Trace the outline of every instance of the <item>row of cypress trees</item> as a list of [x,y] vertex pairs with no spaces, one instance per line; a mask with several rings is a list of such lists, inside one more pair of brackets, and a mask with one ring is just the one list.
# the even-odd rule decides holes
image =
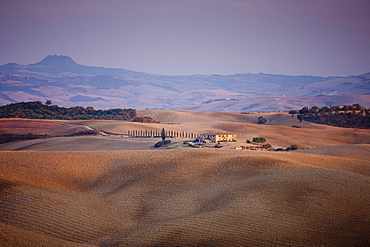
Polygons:
[[131,137],[162,137],[163,140],[163,136],[168,137],[180,137],[192,139],[196,139],[198,136],[199,135],[191,132],[179,131],[172,130],[166,131],[163,127],[162,131],[158,130],[129,130],[128,132],[128,136]]

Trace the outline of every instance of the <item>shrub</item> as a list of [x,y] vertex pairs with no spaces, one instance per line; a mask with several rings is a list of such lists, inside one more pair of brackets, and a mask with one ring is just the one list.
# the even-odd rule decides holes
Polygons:
[[261,148],[271,149],[272,147],[272,145],[268,143],[266,143],[262,145]]
[[298,149],[298,145],[294,144],[291,145],[291,146],[286,149],[289,150],[297,150]]
[[296,128],[301,128],[301,126],[294,125],[291,127]]
[[153,146],[156,148],[162,147],[163,146],[163,142],[161,141],[159,142],[158,142]]
[[254,137],[252,141],[253,142],[262,143],[266,142],[266,139],[263,137]]
[[261,116],[260,116],[257,121],[257,124],[262,124],[266,123],[267,119]]
[[171,143],[171,140],[163,140],[165,141],[160,141],[155,144],[154,147],[157,148],[158,148]]

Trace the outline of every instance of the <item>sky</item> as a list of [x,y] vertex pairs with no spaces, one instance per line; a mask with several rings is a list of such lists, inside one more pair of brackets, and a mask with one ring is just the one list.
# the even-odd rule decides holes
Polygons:
[[121,68],[143,72],[167,75],[260,73],[295,75],[334,76],[357,75],[370,72],[370,0],[364,0],[62,0],[0,0],[0,65],[12,62],[20,64],[29,64],[38,62],[48,55],[56,54],[69,56],[79,64],[112,68]]

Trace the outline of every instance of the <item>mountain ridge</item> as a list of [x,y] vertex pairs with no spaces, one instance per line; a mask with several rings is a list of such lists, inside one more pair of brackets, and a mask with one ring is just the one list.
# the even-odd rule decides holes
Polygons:
[[[110,75],[109,72],[113,70],[120,70],[149,75],[155,75],[163,77],[179,77],[177,76],[183,77],[216,76],[242,76],[247,75],[251,76],[255,75],[264,76],[271,76],[293,78],[297,77],[300,78],[313,78],[311,79],[318,78],[316,79],[323,78],[340,78],[353,76],[354,75],[346,76],[327,76],[305,75],[285,75],[281,74],[261,73],[256,74],[247,72],[243,73],[228,74],[224,75],[218,74],[202,74],[180,75],[163,75],[129,70],[121,68],[108,68],[100,66],[92,66],[82,65],[75,62],[70,56],[60,55],[55,54],[53,55],[48,55],[40,61],[36,63],[32,63],[27,65],[24,65],[16,63],[9,63],[0,66],[0,68],[6,66],[31,67],[35,66],[60,67],[66,66],[67,67],[71,67],[75,66],[81,68],[102,69],[106,69],[106,72],[102,72],[102,75]],[[362,74],[360,75],[366,75],[370,74],[370,72]],[[84,74],[82,70],[80,74]]]
[[[5,104],[23,101],[40,101],[51,100],[57,104],[65,106],[73,106],[77,104],[85,107],[90,106],[97,108],[171,109],[188,109],[224,111],[231,108],[236,111],[241,111],[246,108],[250,111],[259,111],[259,107],[253,107],[254,103],[260,105],[268,100],[263,97],[315,97],[319,95],[331,98],[329,101],[335,104],[342,102],[349,104],[359,103],[370,108],[370,100],[368,96],[360,97],[361,102],[353,102],[354,97],[347,97],[348,101],[343,100],[343,95],[370,95],[370,73],[354,76],[343,77],[337,76],[325,77],[304,75],[300,76],[262,73],[258,74],[246,73],[239,73],[231,75],[159,75],[123,69],[88,66],[78,64],[71,57],[53,54],[46,57],[38,63],[26,65],[11,63],[0,66],[0,104]],[[262,108],[273,111],[302,108],[304,105],[275,102]],[[231,103],[236,103],[236,99],[247,104],[229,108]],[[260,99],[260,103],[255,103],[256,99]],[[216,101],[218,104],[209,104]],[[255,102],[249,104],[249,100]],[[229,100],[234,98],[235,102]],[[210,105],[215,105],[211,109]]]
[[29,66],[78,66],[79,64],[77,63],[70,57],[62,55],[57,56],[59,55],[53,54],[55,55],[49,55],[39,62],[34,64],[29,64]]

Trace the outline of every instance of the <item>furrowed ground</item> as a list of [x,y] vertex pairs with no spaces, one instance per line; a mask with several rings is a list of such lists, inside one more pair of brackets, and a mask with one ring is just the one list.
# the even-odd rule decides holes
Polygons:
[[255,124],[260,114],[176,111],[138,111],[139,115],[152,117],[162,124],[149,124],[120,121],[80,121],[26,120],[15,128],[9,127],[9,122],[1,126],[7,126],[7,131],[28,126],[26,132],[43,131],[48,128],[49,133],[66,133],[71,130],[89,127],[97,130],[124,135],[130,130],[162,129],[200,133],[207,132],[232,132],[237,134],[238,146],[254,137],[263,136],[275,147],[287,147],[295,143],[301,148],[294,152],[276,152],[241,150],[227,150],[211,148],[195,149],[182,144],[183,138],[172,138],[172,150],[159,150],[152,147],[159,138],[131,138],[119,136],[95,136],[61,137],[4,143],[0,145],[0,154],[0,245],[7,246],[319,246],[368,246],[370,242],[370,149],[370,130],[347,129],[303,122],[298,129],[290,126],[299,125],[299,121],[287,114],[265,114],[268,123],[261,125]]
[[68,246],[72,243],[102,246],[233,246],[240,245],[311,246],[315,245],[334,246],[364,246],[369,243],[370,217],[368,193],[370,189],[370,164],[368,160],[298,153],[244,152],[237,150],[195,149],[182,150],[142,151],[56,152],[1,152],[1,195],[0,199],[2,243],[12,246],[19,246],[27,240],[30,246],[38,246],[48,242]]

